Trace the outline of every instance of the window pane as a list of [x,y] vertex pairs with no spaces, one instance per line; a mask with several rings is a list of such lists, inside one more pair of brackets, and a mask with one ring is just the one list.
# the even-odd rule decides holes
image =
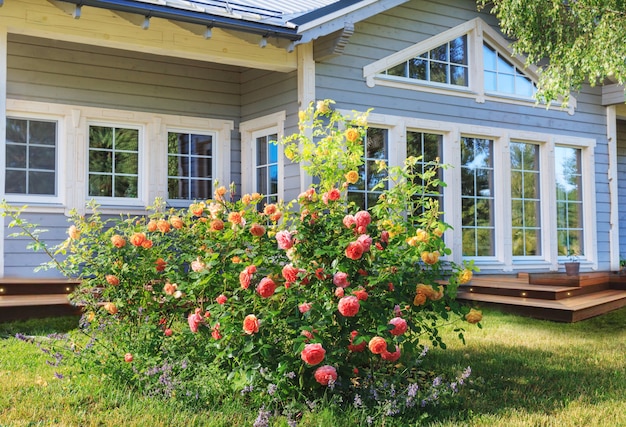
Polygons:
[[39,169],[54,170],[56,162],[56,151],[54,147],[50,148],[40,147],[34,147],[29,150],[29,168]]
[[121,176],[115,176],[115,197],[132,198],[136,198],[138,194],[137,193],[137,177]]
[[212,156],[212,137],[205,135],[191,135],[191,154],[201,156]]
[[498,92],[510,94],[528,98],[532,97],[536,90],[535,84],[522,71],[516,67],[509,61],[502,57],[499,52],[484,43],[483,48],[484,87],[486,92]]
[[468,86],[468,68],[466,67],[454,66],[450,66],[451,74],[450,78],[452,84],[460,86]]
[[56,145],[56,122],[29,121],[29,140],[31,144],[45,145],[49,145],[53,146]]
[[430,82],[448,83],[448,65],[444,63],[432,62],[430,64]]
[[27,120],[12,119],[8,118],[6,124],[6,142],[20,143],[24,144],[27,142],[28,124]]
[[409,61],[409,71],[408,76],[413,79],[427,80],[427,71],[428,61],[419,58],[415,58]]
[[115,174],[131,174],[138,175],[138,155],[134,153],[128,153],[123,152],[115,154]]
[[395,76],[406,77],[407,73],[406,72],[406,63],[401,63],[387,70],[387,74],[390,75]]
[[486,71],[497,71],[497,56],[495,51],[485,44],[483,46],[483,66]]
[[196,179],[192,180],[191,191],[191,199],[200,200],[204,199],[204,200],[212,198],[212,180],[206,180]]
[[5,192],[12,194],[27,194],[26,188],[26,172],[19,170],[7,170],[5,176]]
[[497,89],[497,74],[494,72],[485,72],[484,75],[484,83],[485,91],[491,92],[495,92]]
[[212,159],[208,158],[191,158],[191,178],[212,178]]
[[48,195],[55,193],[55,172],[30,172],[28,180],[29,188],[28,194]]
[[89,131],[89,148],[96,148],[113,149],[113,128],[97,126],[90,126]]
[[430,59],[433,60],[445,62],[449,61],[448,60],[448,44],[444,44],[430,51]]
[[6,150],[6,166],[12,168],[26,168],[27,165],[26,160],[26,152],[27,150],[26,145],[16,145],[7,143]]
[[557,233],[559,237],[558,244],[558,253],[562,256],[573,253],[584,257],[582,213],[584,209],[581,191],[582,176],[581,161],[581,149],[570,147],[556,146],[555,151],[555,165],[557,204]]
[[514,76],[507,74],[499,74],[497,82],[497,91],[507,93],[515,93],[514,80]]
[[462,36],[450,42],[450,61],[451,63],[467,65],[466,36]]
[[113,181],[111,175],[97,175],[89,174],[89,196],[99,197],[111,197],[113,194]]
[[116,150],[133,151],[138,151],[138,129],[115,129],[115,146]]

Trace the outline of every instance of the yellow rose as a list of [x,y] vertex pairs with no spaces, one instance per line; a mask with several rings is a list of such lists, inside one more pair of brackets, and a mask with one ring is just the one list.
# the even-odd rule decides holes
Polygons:
[[351,142],[355,142],[359,139],[360,135],[357,129],[353,128],[350,128],[345,131],[345,137],[347,141]]
[[473,324],[479,323],[482,319],[482,312],[471,308],[470,312],[464,316],[468,323]]
[[431,252],[425,251],[421,253],[421,258],[424,263],[431,265],[437,263],[439,259],[439,252],[437,251]]
[[321,114],[327,114],[329,111],[330,113],[330,107],[328,101],[322,100],[318,100],[316,106],[316,110]]
[[473,274],[471,270],[465,269],[460,273],[459,278],[459,283],[461,284],[465,284],[471,281]]
[[429,238],[429,233],[422,229],[418,229],[416,232],[416,237],[419,242],[424,242],[424,243],[428,242]]

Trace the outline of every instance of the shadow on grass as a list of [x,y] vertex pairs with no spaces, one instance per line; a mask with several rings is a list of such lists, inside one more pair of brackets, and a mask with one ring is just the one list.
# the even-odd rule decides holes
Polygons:
[[78,328],[80,318],[77,316],[69,316],[65,317],[56,317],[40,319],[34,319],[19,321],[0,323],[0,338],[6,338],[10,336],[14,336],[18,333],[26,335],[46,335],[54,333],[64,333]]

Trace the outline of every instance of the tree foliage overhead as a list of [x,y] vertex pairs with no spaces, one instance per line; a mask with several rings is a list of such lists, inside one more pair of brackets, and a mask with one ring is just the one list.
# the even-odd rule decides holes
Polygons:
[[548,102],[560,98],[567,104],[570,91],[579,89],[584,82],[594,85],[608,78],[620,84],[626,82],[626,0],[477,0],[479,9],[489,10],[499,19],[501,28],[505,35],[515,40],[513,46],[515,53],[526,55],[528,64],[542,64],[537,99]]

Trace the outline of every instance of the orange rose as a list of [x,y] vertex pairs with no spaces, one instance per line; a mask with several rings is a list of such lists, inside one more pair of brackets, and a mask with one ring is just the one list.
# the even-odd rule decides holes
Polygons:
[[236,212],[234,211],[229,213],[228,217],[228,221],[233,224],[238,225],[242,224],[243,220],[243,217],[241,212]]
[[360,136],[360,134],[358,130],[354,128],[350,128],[345,131],[345,136],[346,140],[350,142],[354,142],[358,140]]
[[265,227],[262,226],[262,225],[255,223],[253,224],[252,224],[250,228],[250,232],[253,236],[258,237],[260,237],[264,235],[265,233]]
[[224,223],[222,220],[218,219],[214,219],[211,223],[210,225],[211,231],[219,231],[224,229]]
[[418,292],[415,297],[413,303],[416,306],[420,306],[424,304],[427,300],[427,299],[426,295],[420,292]]
[[147,249],[148,249],[152,248],[153,244],[152,240],[150,240],[146,239],[143,243],[142,241],[142,248]]
[[264,206],[263,213],[266,215],[271,215],[275,213],[278,209],[276,205],[274,204],[268,204]]
[[124,247],[126,243],[125,239],[121,236],[116,234],[111,237],[111,241],[114,246],[118,248],[120,248]]
[[115,286],[119,285],[120,282],[118,277],[114,275],[107,275],[106,274],[105,279],[109,285]]
[[243,324],[243,328],[245,333],[251,335],[258,332],[259,330],[259,321],[255,315],[251,314],[248,314],[244,319]]
[[143,233],[135,233],[131,236],[130,240],[131,244],[137,247],[141,246],[146,239],[146,235]]
[[158,258],[155,262],[157,271],[161,272],[165,270],[167,264],[162,258]]
[[474,310],[476,309],[471,309],[470,311],[465,317],[468,323],[473,324],[479,323],[482,319],[482,311]]
[[162,219],[157,221],[157,229],[162,233],[166,233],[170,231],[170,224],[166,221]]
[[170,222],[172,226],[176,229],[181,229],[183,226],[183,222],[181,218],[177,216],[174,216],[170,217]]
[[177,289],[177,284],[171,284],[170,282],[166,282],[163,289],[164,292],[169,295],[174,295]]
[[345,256],[350,259],[355,260],[357,260],[361,258],[365,250],[364,246],[358,241],[352,241],[354,242],[350,242],[345,250]]
[[218,200],[223,200],[224,195],[226,194],[227,190],[224,186],[221,186],[215,190],[215,198]]
[[242,203],[247,206],[248,205],[252,202],[252,198],[250,194],[244,194],[241,199]]
[[104,304],[104,309],[113,315],[117,313],[118,311],[118,310],[115,304],[111,302],[108,302]]
[[387,344],[383,337],[378,336],[374,336],[369,342],[368,347],[373,354],[382,354],[382,353],[387,351]]
[[205,204],[203,203],[195,203],[190,205],[189,210],[192,214],[193,215],[199,217],[203,215],[204,211]]
[[153,232],[157,230],[157,221],[153,220],[150,220],[147,225],[147,229],[149,232]]

